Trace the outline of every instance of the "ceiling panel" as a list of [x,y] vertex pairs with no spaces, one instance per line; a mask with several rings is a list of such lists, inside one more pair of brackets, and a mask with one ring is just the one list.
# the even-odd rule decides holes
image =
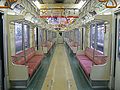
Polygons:
[[53,0],[42,0],[44,4],[52,4],[56,2]]
[[62,2],[66,4],[74,4],[76,1],[80,1],[78,0],[40,0],[43,1],[44,4],[50,4],[57,3],[58,1],[58,3]]
[[76,1],[79,1],[77,0],[65,0],[64,3],[67,4],[75,4]]

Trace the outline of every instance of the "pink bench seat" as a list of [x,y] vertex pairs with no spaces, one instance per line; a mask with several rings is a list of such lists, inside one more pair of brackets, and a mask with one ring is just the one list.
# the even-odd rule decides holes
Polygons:
[[41,62],[44,57],[44,54],[42,53],[37,53],[35,52],[35,48],[31,47],[33,48],[30,48],[25,51],[26,56],[26,60],[25,57],[22,56],[24,56],[24,52],[21,52],[17,54],[14,56],[12,56],[13,63],[15,64],[22,65],[26,65],[28,68],[28,73],[30,77],[32,76],[39,66]]
[[[91,48],[86,48],[84,52],[82,53],[78,53],[77,52],[76,57],[79,62],[85,73],[89,76],[91,71],[92,66],[95,65],[105,64],[108,58],[109,57],[105,56],[96,50],[95,50]],[[94,54],[96,56],[93,56],[93,52]]]
[[79,62],[87,75],[89,76],[91,69],[92,65],[92,61],[91,61],[88,59],[84,60],[86,59],[82,60],[79,61]]

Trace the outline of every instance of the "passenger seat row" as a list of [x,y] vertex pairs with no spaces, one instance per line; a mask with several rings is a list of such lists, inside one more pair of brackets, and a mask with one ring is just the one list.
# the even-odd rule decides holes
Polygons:
[[44,54],[42,53],[38,53],[36,52],[34,47],[30,48],[26,50],[24,51],[26,52],[23,51],[19,53],[18,53],[14,56],[12,56],[13,63],[19,65],[26,65],[26,66],[28,69],[28,73],[30,77],[32,76],[37,69],[41,62],[44,57]]
[[91,48],[87,47],[84,52],[80,53],[78,53],[76,54],[77,60],[78,60],[80,64],[87,76],[90,76],[91,70],[93,65],[97,65],[104,64],[107,62],[108,58],[108,57],[99,52],[98,51]]

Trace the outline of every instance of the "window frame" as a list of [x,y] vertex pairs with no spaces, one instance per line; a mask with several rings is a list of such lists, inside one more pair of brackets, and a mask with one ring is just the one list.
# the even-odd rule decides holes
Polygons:
[[[18,23],[20,22],[15,22],[14,30],[15,28],[14,33],[15,31],[15,52],[16,54],[22,52],[24,49],[25,47],[25,50],[29,48],[30,46],[30,26],[28,24]],[[22,45],[21,43],[22,47],[21,45],[21,50],[16,50],[17,46],[16,41],[16,24],[20,24],[21,26],[21,35],[22,39],[21,37]],[[25,25],[27,28],[27,35],[28,39],[27,37],[28,40],[27,39],[26,41],[28,41],[28,45],[27,45],[28,47],[25,46],[26,44],[25,44],[25,37],[24,37],[23,36],[24,33],[25,35],[25,27],[24,29]],[[23,37],[24,38],[24,45],[23,47]]]

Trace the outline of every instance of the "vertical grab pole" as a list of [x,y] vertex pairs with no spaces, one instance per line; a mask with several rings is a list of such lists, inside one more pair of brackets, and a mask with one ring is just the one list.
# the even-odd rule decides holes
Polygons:
[[22,57],[24,57],[25,61],[25,66],[26,64],[26,55],[25,48],[25,44],[24,31],[24,24],[22,22],[22,47],[24,54]]
[[97,49],[97,39],[98,35],[97,37],[98,31],[97,27],[98,25],[99,24],[95,23],[95,29],[94,42],[94,48],[93,55],[93,59],[94,61],[95,53],[95,49]]

